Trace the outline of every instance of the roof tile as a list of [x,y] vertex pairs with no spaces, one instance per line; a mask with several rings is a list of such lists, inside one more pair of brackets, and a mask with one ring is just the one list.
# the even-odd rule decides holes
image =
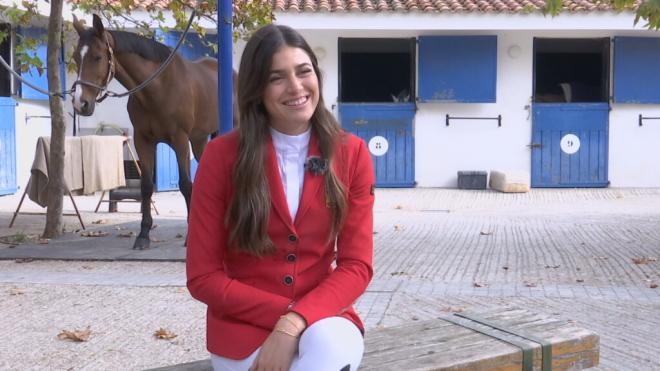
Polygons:
[[[342,13],[349,12],[376,13],[380,12],[401,13],[409,13],[418,12],[423,13],[470,12],[493,13],[527,13],[542,10],[545,5],[545,0],[255,0],[263,3],[270,2],[275,12],[290,13],[315,13],[319,12]],[[563,9],[570,12],[605,11],[613,9],[609,2],[598,0],[563,0]],[[166,8],[171,0],[133,0],[136,8],[144,8],[149,10]],[[104,0],[111,5],[118,5],[126,0]],[[636,0],[636,4],[630,9],[636,9],[644,0]],[[194,4],[205,2],[205,0],[187,0]],[[249,0],[234,0],[234,3],[241,1],[251,1]],[[74,3],[78,0],[69,0]]]

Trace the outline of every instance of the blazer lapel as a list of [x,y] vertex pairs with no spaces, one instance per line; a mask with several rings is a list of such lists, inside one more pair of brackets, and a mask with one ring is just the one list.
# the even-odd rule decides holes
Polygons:
[[283,187],[275,150],[271,137],[269,137],[267,147],[266,175],[268,181],[271,200],[272,205],[276,212],[290,230],[294,230],[285,194]]
[[[324,175],[313,175],[310,171],[305,171],[304,176],[303,189],[299,206],[294,223],[294,225],[298,225],[316,198],[320,188],[324,183]],[[308,152],[308,157],[313,156],[320,156],[320,152],[316,135],[312,129]]]

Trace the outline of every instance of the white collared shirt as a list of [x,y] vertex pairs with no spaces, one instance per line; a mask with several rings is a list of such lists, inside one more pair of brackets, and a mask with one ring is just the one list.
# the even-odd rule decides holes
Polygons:
[[309,142],[311,134],[311,127],[305,132],[301,134],[293,136],[282,133],[271,127],[270,130],[275,149],[278,166],[292,221],[294,220],[297,212],[303,187],[304,177],[304,165],[308,154]]

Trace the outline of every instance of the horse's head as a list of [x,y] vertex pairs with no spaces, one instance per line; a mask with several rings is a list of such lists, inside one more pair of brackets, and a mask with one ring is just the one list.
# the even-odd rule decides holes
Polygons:
[[96,102],[100,95],[106,91],[108,85],[114,76],[114,57],[110,42],[111,37],[105,29],[99,16],[95,14],[93,18],[93,28],[87,28],[78,20],[74,17],[73,25],[79,36],[79,40],[74,53],[73,57],[76,64],[78,77],[74,84],[75,92],[73,99],[73,106],[77,114],[88,116],[93,114]]

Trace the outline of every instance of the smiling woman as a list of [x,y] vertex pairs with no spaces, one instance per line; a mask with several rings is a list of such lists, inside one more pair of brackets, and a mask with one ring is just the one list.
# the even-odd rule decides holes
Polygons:
[[190,213],[187,264],[188,287],[192,296],[208,305],[207,344],[215,370],[356,370],[363,355],[363,326],[352,305],[364,291],[372,276],[374,176],[370,155],[363,140],[343,131],[323,102],[321,76],[316,56],[302,36],[289,27],[270,25],[257,31],[247,43],[241,61],[238,84],[239,129],[214,140],[207,147],[198,169]]

